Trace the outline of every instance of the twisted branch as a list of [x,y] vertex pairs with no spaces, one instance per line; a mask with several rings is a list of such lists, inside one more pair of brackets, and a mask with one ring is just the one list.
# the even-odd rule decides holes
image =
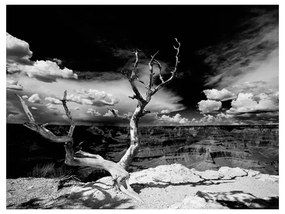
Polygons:
[[20,100],[22,106],[24,111],[27,116],[29,120],[29,122],[25,122],[24,125],[25,126],[30,129],[38,133],[43,137],[51,141],[58,143],[63,143],[72,141],[72,136],[58,136],[54,135],[51,131],[44,127],[48,124],[41,125],[37,124],[33,116],[25,102],[22,98],[22,97],[17,94],[16,94]]
[[137,69],[138,62],[139,62],[138,52],[137,50],[134,52],[135,56],[135,63],[134,63],[131,75],[128,79],[131,85],[132,89],[135,94],[132,99],[136,99],[141,102],[143,103],[145,102],[144,98],[143,98],[135,84],[135,80],[138,79],[136,71]]
[[158,85],[155,88],[152,92],[151,95],[152,96],[163,87],[169,83],[174,77],[177,71],[177,69],[179,62],[179,55],[181,43],[176,39],[178,38],[175,38],[176,44],[177,42],[177,47],[175,46],[172,47],[176,50],[175,61],[175,65],[172,71],[171,70],[171,75],[167,80],[163,81],[163,79],[161,75],[160,74],[160,78],[162,82]]
[[70,127],[68,134],[69,137],[72,137],[73,135],[74,130],[75,128],[75,124],[72,118],[71,113],[66,104],[67,102],[67,98],[66,100],[67,95],[67,91],[65,89],[63,99],[61,101],[65,110],[66,115],[69,119],[71,124]]
[[105,170],[109,172],[113,178],[114,184],[119,190],[137,200],[142,201],[136,192],[134,192],[128,182],[130,176],[128,172],[118,164],[111,161],[106,160],[99,155],[88,153],[80,150],[74,153],[73,146],[73,141],[72,137],[75,126],[75,124],[73,120],[70,112],[66,104],[67,102],[66,97],[68,92],[64,91],[64,95],[62,101],[61,99],[66,114],[70,121],[71,125],[69,131],[68,136],[56,136],[51,132],[42,126],[41,126],[36,123],[34,118],[28,107],[23,99],[18,95],[22,105],[25,113],[29,119],[30,122],[23,124],[27,127],[34,131],[38,132],[43,137],[55,142],[65,143],[65,149],[66,153],[65,160],[65,164],[72,166],[87,166]]

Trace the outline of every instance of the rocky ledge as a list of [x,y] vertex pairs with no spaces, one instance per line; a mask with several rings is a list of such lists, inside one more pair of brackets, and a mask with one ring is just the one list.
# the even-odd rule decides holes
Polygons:
[[[72,184],[67,184],[57,191],[56,185],[57,181],[54,179],[43,179],[39,182],[36,178],[22,179],[7,179],[7,208],[62,208],[75,209],[108,208],[159,209],[223,209],[236,208],[240,209],[249,208],[266,208],[277,209],[279,206],[279,176],[263,174],[257,171],[236,168],[222,167],[216,171],[210,170],[202,171],[198,171],[194,169],[189,169],[180,164],[174,164],[170,165],[164,165],[132,173],[130,179],[130,184],[144,202],[139,202],[132,198],[120,192],[116,192],[112,187],[112,182],[110,177],[105,177],[95,182],[84,183],[76,182]],[[30,188],[25,190],[25,186]],[[44,192],[44,188],[49,188],[45,191]]]

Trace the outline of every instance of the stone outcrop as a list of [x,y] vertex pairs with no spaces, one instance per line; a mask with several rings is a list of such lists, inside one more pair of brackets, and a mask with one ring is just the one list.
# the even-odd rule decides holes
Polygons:
[[122,208],[145,209],[149,208],[156,209],[215,209],[266,208],[277,209],[279,205],[279,177],[277,176],[264,174],[249,170],[238,168],[223,167],[216,171],[209,170],[203,171],[198,171],[194,169],[189,169],[180,164],[173,164],[171,165],[164,165],[132,173],[130,177],[130,184],[139,196],[145,203],[139,203],[133,198],[113,188],[113,183],[111,177],[105,177],[93,182],[67,184],[57,191],[55,179],[38,179],[34,178],[24,179],[9,179],[7,187],[7,208],[42,208],[81,209]]

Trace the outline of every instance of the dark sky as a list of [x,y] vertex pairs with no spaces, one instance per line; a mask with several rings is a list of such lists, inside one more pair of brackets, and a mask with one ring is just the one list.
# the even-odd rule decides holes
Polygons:
[[[225,88],[230,90],[230,85],[222,85],[229,77],[229,71],[225,76],[225,69],[238,64],[239,68],[235,69],[235,73],[231,73],[232,80],[244,73],[239,69],[249,65],[261,55],[264,62],[270,53],[276,49],[276,43],[260,42],[268,34],[278,27],[278,6],[235,6],[204,5],[130,6],[117,5],[109,6],[88,5],[62,6],[30,6],[26,5],[12,6],[7,5],[7,32],[12,36],[27,42],[32,53],[31,61],[61,59],[60,68],[66,67],[77,73],[80,79],[90,79],[109,73],[118,73],[133,58],[130,52],[138,47],[147,58],[159,49],[158,59],[171,67],[174,62],[174,51],[172,47],[176,36],[181,43],[179,75],[171,84],[167,86],[170,91],[181,98],[179,102],[185,108],[179,112],[184,116],[188,115],[188,119],[195,115],[199,115],[198,102],[202,100],[208,100],[202,90],[215,88],[219,90]],[[229,103],[223,103],[222,107],[227,106],[231,107]],[[257,82],[262,80],[257,79],[251,82]],[[237,96],[240,91],[234,92]]]

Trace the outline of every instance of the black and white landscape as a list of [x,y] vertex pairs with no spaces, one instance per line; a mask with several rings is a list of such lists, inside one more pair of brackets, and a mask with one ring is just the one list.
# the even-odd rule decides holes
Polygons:
[[158,6],[136,5],[7,5],[6,59],[7,117],[7,209],[80,209],[84,208],[183,209],[220,209],[279,208],[279,40],[278,5],[162,5]]

